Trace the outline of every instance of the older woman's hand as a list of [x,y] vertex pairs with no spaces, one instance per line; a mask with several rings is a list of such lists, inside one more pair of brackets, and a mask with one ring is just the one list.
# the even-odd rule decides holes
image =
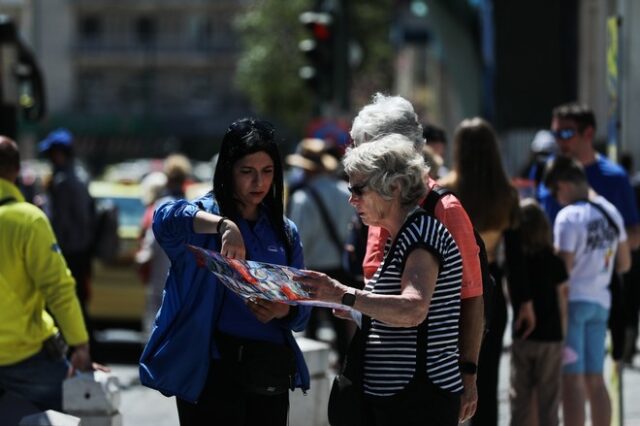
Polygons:
[[304,270],[305,275],[298,277],[297,280],[301,282],[309,293],[312,299],[317,300],[336,303],[340,303],[344,294],[347,290],[347,287],[323,273],[308,270]]

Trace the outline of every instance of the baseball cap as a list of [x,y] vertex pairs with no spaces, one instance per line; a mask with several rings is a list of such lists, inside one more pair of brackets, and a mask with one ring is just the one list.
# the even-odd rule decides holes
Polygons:
[[38,146],[41,153],[45,153],[55,146],[70,149],[72,145],[73,137],[70,131],[63,128],[59,128],[49,133],[46,138],[41,141]]
[[531,145],[531,151],[535,153],[545,153],[550,154],[555,152],[557,148],[556,141],[554,135],[550,131],[546,130],[540,130],[536,133]]

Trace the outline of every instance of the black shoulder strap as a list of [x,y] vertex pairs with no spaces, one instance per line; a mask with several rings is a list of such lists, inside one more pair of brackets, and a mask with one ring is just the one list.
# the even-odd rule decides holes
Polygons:
[[9,196],[10,197],[7,197],[0,199],[0,206],[7,204],[11,202],[15,201],[17,200],[13,197]]
[[422,204],[422,208],[431,216],[435,216],[435,207],[439,200],[444,196],[449,194],[453,194],[453,192],[446,188],[434,185],[429,192],[427,196]]
[[328,232],[331,239],[339,254],[343,252],[344,248],[338,236],[335,228],[332,223],[328,212],[325,205],[322,201],[321,197],[315,189],[310,186],[304,188],[311,196],[314,200],[317,205],[325,227]]
[[586,201],[591,205],[597,209],[604,217],[612,228],[615,230],[616,236],[619,236],[621,231],[620,230],[617,225],[605,209],[600,205],[599,204],[589,200],[584,200]]

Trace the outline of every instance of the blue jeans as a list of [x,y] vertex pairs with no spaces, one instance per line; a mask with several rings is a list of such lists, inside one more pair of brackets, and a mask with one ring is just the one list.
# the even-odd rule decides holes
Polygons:
[[607,322],[609,311],[597,303],[583,302],[570,302],[568,309],[568,328],[565,343],[566,349],[572,353],[572,359],[566,360],[563,369],[565,373],[576,374],[599,374],[603,372],[605,352],[605,341],[607,330]]
[[41,350],[40,352],[22,361],[12,365],[0,366],[0,389],[16,394],[31,402],[43,410],[51,409],[62,412],[62,382],[66,377],[69,365],[65,359],[52,360],[45,351]]

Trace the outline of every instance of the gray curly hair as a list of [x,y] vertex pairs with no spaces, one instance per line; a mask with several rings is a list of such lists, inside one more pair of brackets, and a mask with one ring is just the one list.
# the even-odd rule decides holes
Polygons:
[[425,142],[423,135],[423,129],[411,103],[407,100],[399,96],[387,96],[376,92],[371,103],[363,107],[355,118],[353,122],[350,134],[356,146],[379,138],[386,135],[396,133],[404,136],[413,142],[416,151],[421,152]]

